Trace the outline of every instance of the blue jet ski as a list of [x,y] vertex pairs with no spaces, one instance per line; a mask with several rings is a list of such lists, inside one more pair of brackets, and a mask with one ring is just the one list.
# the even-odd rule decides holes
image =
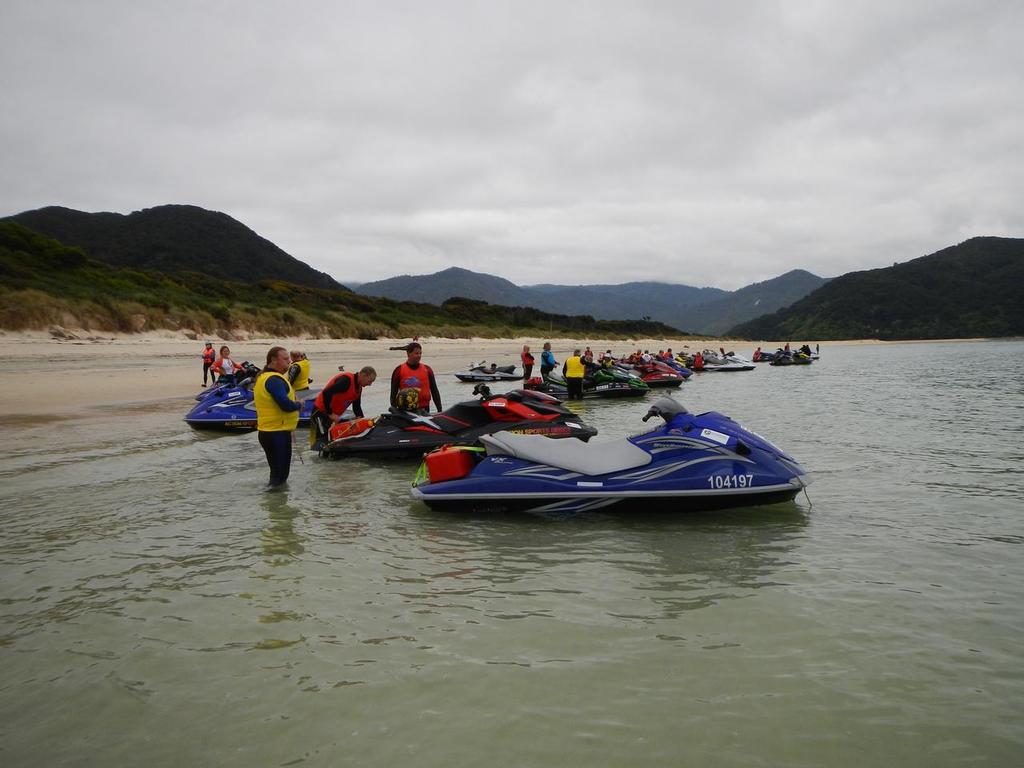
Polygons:
[[[643,421],[659,415],[666,423],[647,433],[610,442],[551,440],[542,436],[499,433],[479,437],[484,449],[470,449],[462,462],[449,459],[452,448],[442,448],[426,456],[411,493],[432,508],[490,512],[523,511],[538,513],[575,513],[616,507],[683,512],[692,510],[766,504],[790,500],[811,481],[804,470],[790,455],[716,411],[693,416],[673,398],[661,398],[651,407]],[[432,466],[439,469],[431,479]]]
[[[252,390],[253,379],[248,378],[237,384],[227,384],[211,388],[201,393],[202,397],[185,417],[185,421],[193,428],[199,430],[242,431],[255,430],[257,425],[254,397]],[[314,402],[321,388],[300,390],[296,395],[301,404],[299,415],[299,426],[308,425]]]

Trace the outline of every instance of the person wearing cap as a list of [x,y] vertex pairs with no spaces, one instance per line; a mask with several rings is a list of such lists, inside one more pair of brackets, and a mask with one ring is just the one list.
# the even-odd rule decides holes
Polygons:
[[416,390],[418,394],[415,410],[428,410],[432,398],[437,411],[442,411],[441,398],[432,368],[421,362],[422,346],[416,341],[405,346],[407,361],[394,369],[391,379],[390,401],[393,407],[406,410],[409,404],[398,394],[407,390]]
[[211,373],[210,369],[216,359],[216,354],[212,342],[207,341],[202,352],[203,370],[203,388],[207,387],[208,377],[211,384],[215,382],[215,374]]
[[575,349],[572,356],[567,358],[563,366],[563,374],[566,384],[568,399],[583,399],[583,381],[586,371],[585,365],[581,356],[579,349]]
[[295,391],[298,392],[308,389],[312,379],[310,376],[310,363],[306,355],[302,351],[296,350],[291,350],[290,355],[291,363],[287,372],[287,376]]

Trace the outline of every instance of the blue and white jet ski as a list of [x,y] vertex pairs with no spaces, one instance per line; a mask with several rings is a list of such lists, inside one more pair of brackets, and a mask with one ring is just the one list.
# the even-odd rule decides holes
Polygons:
[[811,481],[804,470],[789,454],[716,411],[693,416],[673,398],[661,398],[651,407],[643,421],[659,415],[666,423],[650,432],[609,442],[552,440],[542,436],[499,433],[479,437],[486,451],[470,454],[480,460],[465,461],[463,475],[434,482],[430,479],[431,455],[426,456],[411,493],[432,508],[490,512],[523,511],[546,514],[576,513],[617,507],[682,512],[691,510],[766,504],[790,500]]
[[[253,379],[247,379],[237,384],[220,385],[204,392],[203,396],[184,418],[191,427],[198,430],[245,431],[256,430],[257,424],[254,397],[252,390]],[[321,388],[301,390],[295,394],[301,405],[299,416],[299,426],[308,425],[313,407],[313,403]]]

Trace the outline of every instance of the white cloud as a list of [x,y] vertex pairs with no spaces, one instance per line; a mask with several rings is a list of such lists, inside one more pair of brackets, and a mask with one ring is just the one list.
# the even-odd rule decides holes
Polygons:
[[1017,41],[1024,5],[1000,2],[823,3],[469,3],[89,3],[8,0],[0,9],[0,81],[6,101],[0,116],[0,211],[9,213],[50,204],[124,212],[167,202],[190,203],[227,212],[312,265],[345,279],[362,281],[459,265],[526,282],[614,282],[651,278],[734,287],[800,266],[824,275],[911,259],[976,234],[1022,236],[1024,56]]

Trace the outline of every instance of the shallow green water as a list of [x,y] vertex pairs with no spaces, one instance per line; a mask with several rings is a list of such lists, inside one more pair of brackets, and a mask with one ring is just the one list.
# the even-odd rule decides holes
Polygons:
[[[116,765],[510,765],[555,766],[713,765],[718,766],[1019,765],[1024,759],[1024,343],[832,347],[814,367],[695,377],[678,395],[691,410],[719,409],[776,442],[814,472],[809,501],[677,517],[625,514],[562,519],[464,517],[431,512],[407,497],[414,464],[320,463],[307,454],[284,494],[261,493],[267,470],[254,436],[207,437],[190,432],[180,420],[189,401],[91,411],[61,426],[10,420],[2,426],[7,451],[0,461],[0,759],[3,766]],[[605,435],[639,431],[644,403],[584,403],[578,410]],[[469,388],[445,383],[448,403]]]

